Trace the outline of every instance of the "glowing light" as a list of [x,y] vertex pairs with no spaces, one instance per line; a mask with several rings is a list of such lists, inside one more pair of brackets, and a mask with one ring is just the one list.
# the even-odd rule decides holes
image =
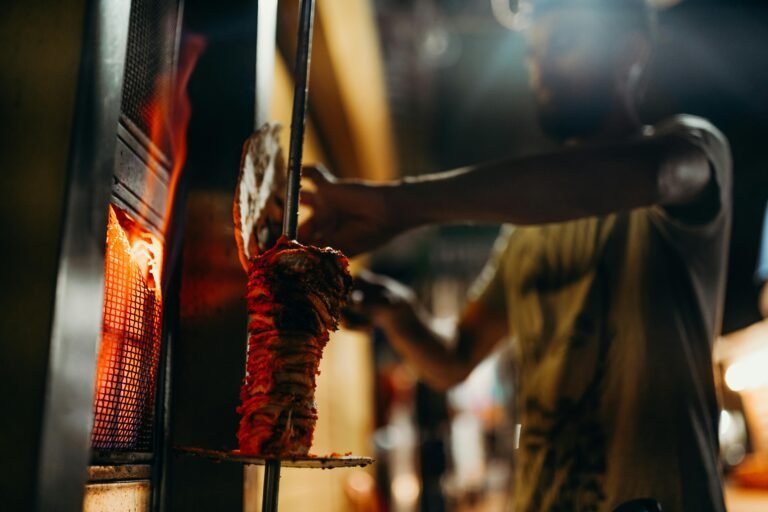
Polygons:
[[730,413],[726,410],[722,410],[720,416],[719,427],[720,435],[721,437],[729,435],[730,431],[734,427],[734,422],[733,418]]
[[729,366],[725,375],[725,380],[728,387],[734,391],[742,391],[756,389],[761,387],[768,386],[768,348],[764,348],[750,353],[749,355],[738,359]]
[[[206,45],[204,37],[192,35],[184,40],[180,49],[178,71],[175,76],[163,75],[157,79],[153,99],[146,109],[150,140],[157,149],[169,149],[173,165],[169,177],[165,217],[165,223],[169,221],[179,177],[186,161],[187,151],[187,130],[191,117],[191,105],[187,89],[189,81],[196,64]],[[158,159],[151,157],[149,166],[160,173],[166,172],[155,168],[160,166]],[[165,234],[167,225],[162,228]]]
[[[191,115],[187,86],[194,67],[205,45],[204,38],[194,36],[187,39],[180,50],[178,73],[158,77],[151,103],[144,108],[152,147],[148,167],[158,175],[168,175],[164,223],[159,237],[154,235],[119,208],[110,206],[107,234],[103,323],[98,359],[95,398],[95,417],[92,441],[93,447],[111,449],[116,448],[137,449],[142,442],[149,443],[147,425],[151,424],[162,327],[161,273],[163,266],[163,241],[171,215],[176,186],[186,159],[187,149],[186,135]],[[170,151],[172,170],[161,169],[157,150]],[[144,195],[151,198],[153,180],[147,180]],[[144,216],[149,212],[139,212]]]
[[364,471],[360,470],[356,470],[348,477],[347,484],[350,490],[362,495],[368,495],[375,491],[375,482],[372,476]]
[[410,507],[416,505],[420,492],[420,483],[418,477],[412,473],[404,473],[396,476],[391,483],[392,494],[398,506],[405,507]]
[[722,457],[728,465],[733,466],[737,465],[744,459],[746,452],[746,442],[747,436],[745,419],[741,412],[735,411],[722,410],[720,415],[719,428],[719,437]]
[[105,282],[105,293],[102,334],[98,357],[95,398],[95,417],[92,441],[96,448],[135,448],[141,437],[142,421],[154,396],[154,378],[159,352],[162,312],[160,292],[156,279],[157,260],[162,261],[162,245],[159,240],[147,233],[141,235],[141,231],[126,213],[110,205],[108,219]]

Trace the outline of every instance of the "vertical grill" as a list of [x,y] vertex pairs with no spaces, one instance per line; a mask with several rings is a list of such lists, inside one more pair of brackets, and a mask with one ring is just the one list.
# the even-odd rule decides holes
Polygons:
[[[156,81],[159,76],[168,76],[173,63],[173,57],[175,49],[175,15],[176,9],[175,0],[133,0],[131,9],[122,102],[121,108],[123,115],[145,134],[149,134],[150,128],[149,123],[152,113],[149,109],[158,103],[155,98],[156,90]],[[163,150],[167,148],[157,148]]]
[[128,236],[118,220],[117,210],[112,206],[109,218],[105,270],[105,291],[102,334],[97,371],[97,384],[94,409],[95,418],[92,439],[92,448],[100,450],[142,452],[151,451],[154,420],[156,376],[160,352],[162,329],[162,302],[158,292],[149,286],[145,273],[134,256]]
[[[105,264],[104,302],[94,402],[94,423],[90,444],[101,460],[113,460],[112,455],[128,452],[152,455],[154,443],[157,379],[162,343],[162,302],[158,283],[148,275],[145,262],[138,262],[132,246],[137,238],[152,237],[163,223],[162,213],[170,199],[165,166],[170,164],[170,147],[156,147],[167,143],[168,137],[153,134],[152,119],[162,119],[162,113],[153,112],[166,98],[159,98],[158,81],[173,76],[178,28],[176,0],[133,0],[131,4],[121,105],[121,127],[118,131],[118,149],[113,187],[113,203],[110,207]],[[150,164],[150,155],[160,158],[164,165]]]

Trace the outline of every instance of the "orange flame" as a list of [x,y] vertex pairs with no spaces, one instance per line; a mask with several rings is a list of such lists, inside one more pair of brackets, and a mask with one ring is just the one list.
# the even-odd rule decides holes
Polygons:
[[[147,279],[148,257],[151,261],[153,251],[162,250],[162,245],[152,248],[150,243],[131,242],[129,233],[138,231],[135,222],[120,209],[110,206],[109,211],[107,235],[104,309],[101,341],[98,355],[92,445],[98,449],[129,449],[142,441],[142,424],[153,412],[155,380],[160,351],[162,312],[160,288]],[[137,246],[143,254],[137,253]]]
[[158,81],[156,88],[155,105],[149,108],[150,118],[148,123],[150,127],[150,139],[157,148],[170,148],[173,165],[170,175],[168,192],[169,198],[165,213],[166,223],[172,208],[175,191],[181,171],[185,163],[187,154],[187,130],[191,116],[191,106],[187,89],[190,78],[198,59],[205,47],[205,39],[200,36],[189,36],[184,42],[179,55],[179,69],[176,77],[162,76]]
[[[189,81],[196,64],[206,45],[205,39],[201,36],[193,35],[185,38],[180,49],[177,75],[173,76],[164,75],[159,77],[155,86],[155,93],[152,101],[146,108],[150,140],[155,148],[169,151],[172,164],[168,178],[168,186],[162,233],[166,234],[173,207],[177,185],[187,157],[187,131],[191,117],[191,105],[187,89]],[[135,255],[150,255],[148,267],[152,278],[159,288],[162,266],[162,249],[158,252],[156,240],[144,233],[137,235],[133,231],[129,234]],[[159,175],[163,175],[166,171],[160,168],[160,160],[151,156],[149,167]],[[146,194],[150,198],[152,194],[151,185],[152,181],[148,180]]]
[[[160,279],[163,265],[164,246],[162,241],[156,236],[141,226],[125,212],[110,205],[110,215],[115,215],[114,223],[116,222],[128,244],[128,249],[131,260],[138,268],[148,289],[154,292],[160,299],[161,291],[161,283]],[[117,231],[108,229],[107,244],[111,244],[111,239]]]
[[[156,151],[169,151],[172,167],[169,174],[161,238],[145,229],[125,212],[110,204],[107,237],[105,276],[105,296],[102,335],[98,359],[92,444],[96,448],[136,449],[137,443],[146,441],[142,423],[153,413],[155,378],[159,359],[162,325],[161,273],[163,265],[164,241],[173,207],[177,184],[187,157],[187,130],[191,116],[191,107],[187,87],[194,67],[205,46],[205,40],[197,35],[185,40],[180,51],[177,76],[162,76],[156,81],[153,100],[145,107],[152,145],[148,166],[158,177],[167,174]],[[146,179],[145,197],[152,197],[154,180]]]

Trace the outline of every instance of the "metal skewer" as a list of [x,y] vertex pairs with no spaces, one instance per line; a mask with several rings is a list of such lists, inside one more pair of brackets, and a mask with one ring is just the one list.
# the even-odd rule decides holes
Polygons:
[[300,188],[302,158],[309,77],[309,67],[311,52],[314,10],[314,0],[302,0],[300,6],[298,36],[294,76],[295,81],[289,151],[288,182],[287,186],[285,210],[283,221],[283,235],[291,239],[296,239],[297,232]]
[[265,461],[265,471],[263,487],[262,512],[276,512],[278,508],[279,484],[281,467],[281,463],[279,459],[274,459]]
[[[307,107],[307,102],[314,10],[314,0],[302,0],[300,5],[297,48],[294,72],[295,87],[294,92],[290,139],[287,187],[282,234],[290,239],[297,239],[300,186],[305,120]],[[280,459],[266,460],[263,490],[262,512],[276,512],[278,508],[278,496],[281,464]]]

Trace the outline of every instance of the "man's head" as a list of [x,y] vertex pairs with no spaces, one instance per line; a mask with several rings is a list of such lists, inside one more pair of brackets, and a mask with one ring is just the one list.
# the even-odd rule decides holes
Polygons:
[[612,116],[634,117],[635,104],[642,88],[644,71],[650,58],[653,29],[652,11],[646,6],[645,0],[532,0],[532,25],[528,32],[528,58],[531,86],[535,95],[541,124],[546,133],[559,139],[594,136]]

